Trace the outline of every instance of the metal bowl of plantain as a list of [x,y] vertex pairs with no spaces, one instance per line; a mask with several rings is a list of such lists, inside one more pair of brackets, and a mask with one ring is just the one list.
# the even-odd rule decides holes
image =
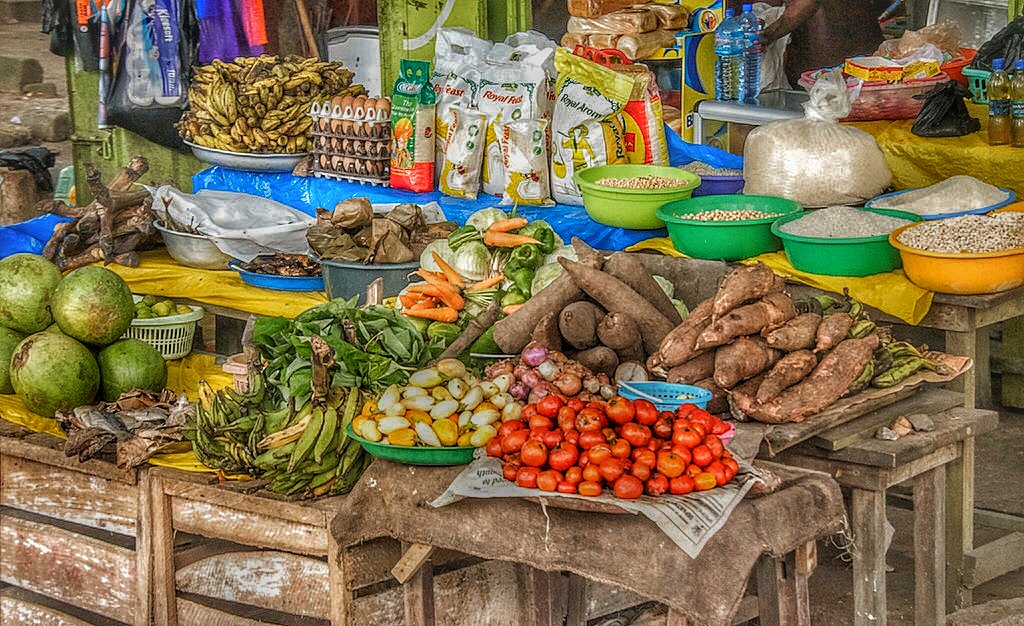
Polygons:
[[358,441],[366,452],[372,456],[391,461],[411,465],[434,466],[450,466],[468,464],[473,460],[474,454],[478,448],[469,446],[451,447],[401,446],[369,441],[355,434],[350,423],[346,430],[348,436]]
[[278,153],[242,153],[206,147],[191,142],[185,141],[197,159],[209,164],[224,167],[229,169],[268,173],[289,173],[304,159],[308,156],[309,152],[284,154]]

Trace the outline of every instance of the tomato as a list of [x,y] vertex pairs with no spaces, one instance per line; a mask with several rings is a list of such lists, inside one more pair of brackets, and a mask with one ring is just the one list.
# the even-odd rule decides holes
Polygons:
[[714,475],[718,486],[721,486],[728,482],[727,472],[723,464],[719,461],[715,460],[706,467],[705,471]]
[[632,449],[629,443],[625,440],[619,439],[612,444],[611,449],[612,455],[617,458],[624,459],[628,459],[631,453]]
[[564,432],[575,428],[575,421],[577,412],[569,406],[564,406],[559,409],[557,417],[557,424]]
[[703,472],[703,469],[696,465],[691,463],[691,464],[687,466],[686,471],[686,475],[692,478],[699,474]]
[[588,450],[589,454],[590,462],[593,463],[599,464],[612,457],[611,448],[606,444],[599,444]]
[[659,416],[658,410],[652,402],[644,399],[633,400],[633,405],[635,412],[635,421],[643,425],[652,426],[657,420]]
[[622,425],[622,437],[634,447],[641,447],[645,446],[650,442],[652,437],[650,428],[633,422]]
[[642,495],[644,486],[640,479],[630,475],[623,475],[616,480],[613,485],[613,491],[616,496],[622,499],[637,499]]
[[573,466],[565,470],[564,480],[573,484],[577,484],[583,480],[582,475],[583,470],[577,466]]
[[638,462],[633,464],[629,473],[642,481],[646,481],[650,476],[652,472],[652,466]]
[[566,405],[573,409],[574,412],[578,412],[584,408],[585,404],[581,399],[574,397],[567,400]]
[[525,442],[520,452],[520,457],[525,465],[535,467],[541,467],[547,462],[548,456],[548,450],[542,441],[532,439]]
[[498,429],[496,438],[502,438],[512,432],[526,428],[526,423],[518,419],[514,419],[502,423]]
[[717,481],[714,475],[708,472],[701,472],[693,478],[696,490],[701,491],[709,490],[717,485]]
[[561,407],[564,406],[564,402],[560,396],[556,395],[549,395],[540,400],[537,404],[537,412],[542,416],[549,418],[556,418]]
[[582,469],[582,477],[583,481],[600,482],[603,480],[600,473],[599,465],[595,463],[591,463]]
[[528,440],[536,440],[543,441],[545,437],[551,430],[547,428],[538,427],[529,430]]
[[724,446],[719,437],[713,434],[711,434],[704,437],[703,444],[709,448],[714,458],[720,458],[724,451]]
[[654,436],[660,439],[667,440],[671,439],[673,432],[673,424],[671,419],[659,417],[651,427],[653,432]]
[[577,491],[577,483],[575,483],[563,480],[564,481],[559,482],[556,488],[557,492],[561,493],[570,494],[575,494]]
[[680,457],[683,461],[685,465],[689,465],[692,461],[692,457],[690,449],[683,446],[673,445],[670,450],[673,453]]
[[607,483],[614,483],[618,478],[624,474],[624,467],[623,463],[620,459],[610,458],[598,465],[598,469],[601,476]]
[[574,445],[579,445],[579,432],[574,429],[569,429],[571,430],[564,431],[563,440]]
[[678,418],[687,419],[693,411],[698,409],[698,407],[691,403],[685,403],[676,408],[675,414]]
[[503,452],[500,439],[496,437],[491,438],[485,446],[485,450],[488,456],[499,458],[503,457]]
[[583,496],[587,496],[592,497],[600,495],[602,491],[602,487],[600,483],[591,481],[583,481],[577,487],[578,493]]
[[692,425],[687,425],[680,429],[675,429],[672,436],[672,443],[676,445],[685,447],[691,449],[702,443],[703,437],[697,431],[692,428]]
[[730,429],[730,425],[716,417],[713,417],[711,425],[711,433],[716,435],[720,435],[725,433]]
[[693,448],[691,452],[693,459],[693,463],[703,468],[710,464],[714,458],[710,449],[702,444]]
[[580,453],[576,466],[583,468],[590,464],[589,451],[584,451]]
[[683,474],[686,468],[686,464],[681,457],[671,452],[660,452],[657,456],[657,462],[656,466],[658,471],[669,478],[677,477]]
[[637,449],[633,459],[636,464],[643,464],[653,468],[656,465],[657,461],[657,454],[653,451],[644,448]]
[[548,430],[552,429],[554,426],[552,419],[543,415],[537,415],[530,418],[528,423],[531,430],[542,428]]
[[596,445],[605,444],[607,441],[604,434],[599,430],[590,430],[580,432],[579,439],[579,444],[581,448],[588,450]]
[[502,449],[506,454],[518,452],[529,437],[529,431],[525,429],[520,429],[512,432],[502,438],[501,443]]
[[720,461],[723,465],[730,473],[730,477],[735,475],[739,470],[739,465],[737,461],[733,458],[731,456],[727,457],[724,454]]
[[555,429],[544,434],[542,439],[549,449],[555,447],[564,440],[564,436],[561,429]]
[[690,429],[697,433],[701,441],[702,441],[707,434],[707,427],[699,422],[691,421],[690,424]]
[[523,466],[517,455],[512,455],[503,467],[503,476],[508,480],[515,482],[518,470]]
[[549,451],[548,462],[551,468],[560,471],[565,471],[573,466],[577,463],[579,456],[578,449],[573,444],[561,443]]
[[647,444],[646,448],[652,452],[656,452],[663,448],[666,444],[660,440],[652,437],[651,441]]
[[670,479],[669,484],[669,492],[674,495],[683,495],[692,492],[695,488],[693,478],[684,475]]
[[660,473],[654,473],[646,482],[646,491],[649,495],[656,496],[660,496],[667,492],[669,488],[669,479],[664,475]]
[[603,414],[596,409],[588,407],[577,413],[576,422],[576,427],[580,432],[595,431],[601,431],[605,425],[605,419]]
[[536,404],[531,403],[524,406],[520,413],[520,419],[524,421],[528,421],[531,416],[537,415],[537,411]]
[[621,425],[625,424],[633,420],[635,413],[635,409],[633,403],[619,395],[609,401],[605,411],[609,421],[616,424]]
[[696,408],[689,414],[688,418],[692,424],[700,425],[705,431],[710,430],[710,428],[713,417],[712,415],[702,409]]
[[516,484],[521,487],[528,488],[536,488],[540,470],[536,467],[521,467],[518,471],[516,477]]
[[556,490],[557,486],[563,479],[561,472],[551,469],[540,472],[537,478],[537,487],[541,490],[547,492],[552,492]]

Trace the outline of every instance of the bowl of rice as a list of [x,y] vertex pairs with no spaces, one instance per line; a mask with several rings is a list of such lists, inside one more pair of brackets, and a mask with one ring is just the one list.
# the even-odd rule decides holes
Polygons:
[[688,198],[702,180],[696,174],[672,167],[645,165],[605,165],[587,168],[576,172],[575,181],[581,192],[585,209],[592,219],[604,225],[629,229],[652,229],[663,228],[666,224],[656,216],[657,209],[669,202]]
[[693,197],[712,195],[738,194],[742,191],[744,184],[743,170],[739,168],[722,168],[714,167],[701,161],[694,161],[680,166],[680,169],[691,172],[701,177],[701,183],[692,193]]
[[971,176],[960,175],[949,178],[928,187],[894,192],[877,196],[865,204],[865,208],[882,208],[898,210],[916,214],[926,220],[941,219],[968,214],[983,214],[1015,202],[1016,196],[1012,190],[995,187]]

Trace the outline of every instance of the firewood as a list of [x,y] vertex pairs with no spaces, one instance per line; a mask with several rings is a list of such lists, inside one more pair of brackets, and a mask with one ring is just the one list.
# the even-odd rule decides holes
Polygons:
[[136,155],[130,159],[129,163],[116,174],[111,180],[107,187],[111,192],[126,191],[147,172],[149,167],[147,159],[141,155]]
[[110,203],[109,208],[116,212],[142,205],[151,198],[150,193],[144,189],[135,191],[111,191],[109,195],[110,197]]
[[60,246],[65,236],[74,231],[77,226],[77,222],[63,222],[56,225],[51,237],[45,246],[43,252],[44,257],[52,261],[55,257]]
[[113,211],[105,206],[101,206],[98,211],[100,216],[100,227],[98,240],[98,244],[106,259],[113,256],[114,239],[113,234]]

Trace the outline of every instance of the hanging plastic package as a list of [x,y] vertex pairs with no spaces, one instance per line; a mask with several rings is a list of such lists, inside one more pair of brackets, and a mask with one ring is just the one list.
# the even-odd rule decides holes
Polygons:
[[[434,67],[431,77],[431,83],[434,89],[436,102],[435,128],[436,136],[443,140],[447,137],[451,111],[453,107],[468,107],[473,104],[479,86],[482,63],[485,55],[492,47],[491,43],[481,39],[467,29],[459,28],[447,28],[438,30]],[[440,173],[444,163],[444,150],[437,150],[435,157],[435,170]]]
[[500,205],[553,205],[550,195],[547,137],[548,120],[522,120],[499,125],[499,139],[506,176],[506,184]]
[[258,56],[263,53],[263,45],[267,43],[266,30],[263,13],[262,0],[196,0],[195,4],[199,30],[198,58],[200,63],[207,64],[216,59],[231,60],[240,56],[245,57]]
[[874,137],[862,130],[839,124],[836,120],[847,116],[859,89],[849,89],[840,70],[833,70],[822,75],[811,89],[803,118],[775,121],[755,128],[747,137],[744,149],[744,194],[778,196],[793,200],[808,208],[861,203],[876,196],[889,186],[893,175]]
[[486,116],[480,112],[463,107],[453,107],[449,112],[448,132],[445,140],[444,159],[439,182],[440,190],[446,195],[476,200],[480,186],[486,124]]
[[428,62],[403,59],[400,65],[400,75],[395,84],[391,100],[392,143],[390,169],[390,187],[397,189],[403,189],[416,192],[434,191],[435,147],[435,94],[429,83],[430,66]]
[[563,48],[557,48],[554,60],[559,72],[556,100],[552,123],[551,142],[552,193],[556,201],[563,204],[582,205],[582,198],[574,180],[575,171],[597,165],[626,162],[623,119],[622,112],[629,100],[635,83],[631,78],[598,64],[575,55]]
[[71,23],[71,17],[70,4],[68,0],[42,0],[42,12],[41,31],[50,36],[50,42],[49,49],[51,53],[61,56],[67,56],[73,52],[74,48],[73,31]]

